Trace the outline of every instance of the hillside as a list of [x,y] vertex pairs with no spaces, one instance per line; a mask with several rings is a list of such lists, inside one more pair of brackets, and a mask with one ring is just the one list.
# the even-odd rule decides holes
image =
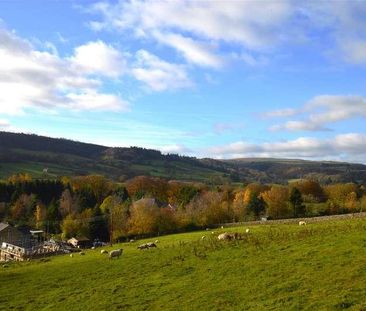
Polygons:
[[136,248],[142,241],[114,245],[113,249],[123,247],[122,258],[110,260],[98,250],[85,250],[85,255],[62,255],[42,260],[20,263],[10,263],[0,267],[0,277],[5,286],[0,286],[0,310],[197,310],[364,310],[366,306],[365,232],[366,228],[365,219],[351,219],[308,224],[302,227],[295,224],[251,226],[250,232],[244,234],[246,227],[230,228],[231,231],[244,233],[243,239],[231,242],[217,241],[217,235],[228,229],[219,229],[213,234],[205,231],[159,237],[158,248],[142,251]]
[[[148,175],[173,179],[199,181],[210,183],[239,182],[286,183],[290,180],[304,178],[315,178],[324,183],[339,182],[366,182],[366,166],[361,164],[354,164],[338,162],[330,162],[278,159],[266,159],[254,158],[227,160],[203,159],[174,155],[165,155],[158,151],[135,147],[125,148],[114,148],[62,139],[58,139],[34,135],[4,132],[0,132],[0,179],[5,178],[15,173],[26,172],[35,177],[53,178],[62,175],[73,175],[102,174],[116,180],[123,180],[140,175]],[[47,173],[42,172],[48,167]]]

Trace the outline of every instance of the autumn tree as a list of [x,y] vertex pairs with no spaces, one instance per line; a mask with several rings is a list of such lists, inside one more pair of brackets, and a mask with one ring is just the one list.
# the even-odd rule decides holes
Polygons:
[[60,198],[60,213],[63,218],[65,218],[67,215],[76,213],[78,210],[77,202],[76,202],[71,193],[69,189],[65,189]]
[[109,224],[110,238],[113,242],[119,239],[119,238],[127,236],[129,231],[129,224],[130,208],[129,201],[121,202],[115,201],[115,205],[111,206],[109,212]]
[[290,214],[290,210],[288,206],[288,201],[289,197],[288,188],[283,186],[273,185],[270,190],[263,192],[262,196],[267,206],[267,212],[268,216],[275,218],[279,218],[288,217]]
[[323,189],[317,181],[309,179],[305,179],[300,181],[294,182],[290,184],[290,188],[297,188],[300,192],[301,193],[304,200],[305,201],[311,203],[323,202],[326,200],[326,196],[323,190]]
[[137,176],[126,183],[127,190],[130,197],[137,200],[145,196],[155,198],[163,202],[168,202],[168,184],[166,180],[159,178],[150,177],[146,176]]
[[130,233],[139,235],[144,234],[150,234],[158,231],[158,227],[157,225],[159,214],[159,207],[155,204],[151,204],[151,200],[140,200],[132,205],[131,212],[131,216],[129,220]]
[[214,191],[208,191],[203,193],[197,197],[187,206],[186,210],[188,214],[191,218],[193,223],[199,226],[205,226],[213,224],[217,224],[232,221],[234,215],[233,211],[229,202],[225,200],[225,194]]
[[34,216],[37,230],[38,229],[40,229],[44,230],[45,228],[45,223],[47,215],[46,212],[46,208],[42,203],[38,202],[38,203],[36,206],[35,214]]
[[33,218],[36,205],[36,199],[34,195],[21,194],[14,204],[11,209],[11,218],[17,221],[28,222]]

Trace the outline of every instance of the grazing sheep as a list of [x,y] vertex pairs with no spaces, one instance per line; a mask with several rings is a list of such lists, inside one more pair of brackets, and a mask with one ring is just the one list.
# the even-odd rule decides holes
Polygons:
[[226,232],[221,234],[218,237],[219,240],[224,240],[228,241],[235,240],[240,238],[240,235],[237,233],[228,233]]
[[155,248],[157,247],[155,243],[151,242],[147,242],[149,243],[142,244],[137,247],[137,248],[141,250],[144,249]]
[[101,254],[108,254],[108,251],[107,251],[103,249],[102,251],[101,249]]
[[248,233],[250,232],[250,229],[248,227],[245,232]]
[[299,225],[301,226],[306,225],[306,222],[304,221],[299,221]]
[[134,239],[130,239],[129,242],[132,243],[136,241]]
[[159,240],[155,240],[154,244],[155,242],[155,244],[159,243]]
[[141,250],[146,249],[148,249],[149,248],[147,244],[142,244],[137,247],[137,248]]
[[115,257],[118,258],[122,255],[123,249],[118,249],[116,250],[112,250],[109,254],[109,259],[111,259]]

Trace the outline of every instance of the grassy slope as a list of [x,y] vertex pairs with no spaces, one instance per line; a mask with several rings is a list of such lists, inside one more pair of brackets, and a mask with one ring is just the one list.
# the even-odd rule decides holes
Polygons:
[[[41,310],[113,310],[121,309],[138,310],[337,310],[345,308],[352,310],[366,310],[366,220],[352,220],[311,224],[305,227],[293,225],[253,226],[244,241],[220,242],[208,232],[199,232],[161,237],[158,249],[138,251],[135,244],[123,244],[124,256],[118,260],[109,260],[97,251],[88,250],[85,256],[75,255],[72,259],[68,255],[51,258],[50,262],[37,261],[11,265],[0,270],[0,309]],[[234,228],[230,230],[244,231],[244,228]],[[199,239],[203,234],[207,236],[206,240]]]

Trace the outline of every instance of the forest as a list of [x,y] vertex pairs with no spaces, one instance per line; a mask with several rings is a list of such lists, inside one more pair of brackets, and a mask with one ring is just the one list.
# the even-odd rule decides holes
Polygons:
[[156,235],[200,229],[219,224],[255,220],[263,218],[275,219],[318,216],[361,212],[366,210],[366,186],[354,183],[342,183],[327,185],[322,185],[315,180],[305,179],[292,182],[287,185],[251,183],[238,185],[237,184],[211,185],[195,182],[170,181],[166,179],[146,176],[137,176],[123,183],[118,183],[100,175],[93,175],[74,177],[62,177],[54,180],[46,179],[34,179],[28,174],[17,174],[0,183],[0,219],[15,225],[40,229],[52,236],[62,239],[81,236],[104,241],[122,241],[132,237]]

